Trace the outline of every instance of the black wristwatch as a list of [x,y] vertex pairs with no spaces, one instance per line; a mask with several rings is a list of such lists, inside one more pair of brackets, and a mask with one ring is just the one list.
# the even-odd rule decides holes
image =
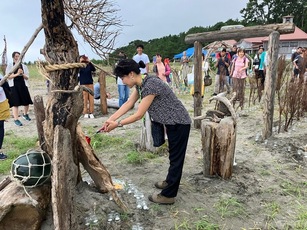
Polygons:
[[123,124],[122,126],[121,121],[118,121],[117,126],[118,127],[123,127]]

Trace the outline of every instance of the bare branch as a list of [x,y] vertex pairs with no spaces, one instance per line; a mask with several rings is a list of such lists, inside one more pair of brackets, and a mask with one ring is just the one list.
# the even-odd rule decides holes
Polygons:
[[72,22],[71,27],[76,29],[78,32],[84,39],[92,48],[95,53],[101,57],[106,57],[108,53],[113,50],[114,44],[116,38],[119,34],[121,30],[122,26],[121,18],[119,18],[116,13],[120,10],[115,8],[115,6],[113,2],[109,0],[64,0],[64,5],[65,13],[68,18]]
[[28,42],[24,47],[19,57],[19,58],[13,67],[10,72],[3,77],[0,82],[0,86],[2,86],[6,81],[9,76],[17,70],[21,63],[23,58],[26,53],[28,49],[32,44],[39,33],[43,28],[43,24],[39,24],[41,25],[36,29],[34,33]]

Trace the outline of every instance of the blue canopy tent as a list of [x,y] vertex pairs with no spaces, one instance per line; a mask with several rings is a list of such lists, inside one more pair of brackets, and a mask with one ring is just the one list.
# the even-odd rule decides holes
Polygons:
[[[192,55],[193,57],[194,51],[194,47],[190,47],[192,48],[188,48],[186,51],[186,55],[190,58]],[[183,57],[183,52],[180,53],[173,56],[175,57],[172,58],[177,59],[181,59],[182,55]],[[207,50],[204,50],[203,48],[202,52],[205,56],[207,54]],[[216,54],[212,55],[215,56],[215,55]]]

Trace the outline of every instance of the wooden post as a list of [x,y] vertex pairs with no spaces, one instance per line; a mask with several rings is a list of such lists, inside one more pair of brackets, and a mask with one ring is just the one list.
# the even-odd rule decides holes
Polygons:
[[43,97],[40,95],[36,95],[34,98],[33,105],[34,103],[34,111],[36,120],[36,124],[38,133],[39,143],[41,147],[42,150],[47,151],[45,143],[44,132],[43,127],[43,123],[45,119],[45,110],[43,101]]
[[[75,187],[77,183],[78,166],[74,162],[72,146],[72,140],[69,129],[63,128],[63,126],[57,125],[54,130],[54,148],[52,174],[52,206],[55,230],[72,229],[78,229],[76,216],[75,209]],[[57,165],[61,165],[61,167],[54,167]]]
[[272,135],[273,120],[274,112],[274,104],[276,84],[277,74],[278,51],[279,49],[279,40],[280,36],[279,32],[275,31],[270,34],[269,39],[269,45],[267,53],[267,61],[265,85],[264,93],[264,97],[263,99],[264,103],[263,114],[264,124],[263,128],[262,133],[263,138],[266,139]]
[[203,160],[204,161],[203,168],[203,172],[204,176],[208,176],[217,175],[221,176],[223,179],[227,179],[231,177],[232,173],[234,159],[236,140],[236,126],[235,122],[232,117],[227,117],[222,119],[221,119],[220,123],[217,123],[209,121],[204,121],[202,124],[202,138]]
[[[200,116],[201,115],[202,105],[202,46],[200,42],[196,41],[195,43],[194,41],[194,117]],[[197,130],[201,128],[201,120],[195,120],[194,122],[194,126]]]
[[99,76],[100,92],[100,99],[101,111],[103,115],[106,115],[108,113],[107,109],[107,105],[106,82],[106,75],[104,71],[100,71]]

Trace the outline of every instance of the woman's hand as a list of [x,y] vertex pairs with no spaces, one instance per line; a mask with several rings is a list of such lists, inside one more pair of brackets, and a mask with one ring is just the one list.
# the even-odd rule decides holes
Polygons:
[[104,132],[109,132],[118,127],[118,122],[110,120],[107,120],[104,124],[102,128],[100,130]]
[[17,76],[23,75],[24,73],[22,69],[20,67],[17,72]]

